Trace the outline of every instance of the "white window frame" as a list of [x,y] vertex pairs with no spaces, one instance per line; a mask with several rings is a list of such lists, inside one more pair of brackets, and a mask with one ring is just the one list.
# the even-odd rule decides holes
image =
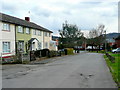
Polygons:
[[49,37],[51,37],[51,33],[49,33]]
[[38,36],[41,36],[41,31],[38,31]]
[[11,48],[10,45],[11,47],[10,42],[2,42],[2,46],[3,44],[2,48],[2,52],[5,53],[10,53],[11,52]]
[[36,31],[37,30],[33,29],[33,35],[36,35]]
[[6,23],[3,23],[3,30],[8,31],[10,31],[10,24]]
[[30,28],[26,28],[26,34],[30,34]]
[[39,51],[42,47],[42,43],[40,42],[38,42],[38,49]]
[[24,52],[24,41],[18,41],[18,48],[19,50],[23,50]]
[[45,47],[48,48],[48,42],[45,42]]
[[44,34],[47,38],[47,32],[44,32]]
[[23,27],[22,26],[18,26],[18,32],[20,33],[24,33]]

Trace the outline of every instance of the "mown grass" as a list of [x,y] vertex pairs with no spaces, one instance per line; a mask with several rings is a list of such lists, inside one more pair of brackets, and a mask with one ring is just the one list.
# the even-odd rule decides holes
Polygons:
[[109,68],[110,68],[110,72],[112,73],[113,78],[119,87],[120,87],[120,54],[118,54],[108,53],[112,56],[115,57],[115,63],[113,63],[108,59],[106,55],[104,55],[104,57]]

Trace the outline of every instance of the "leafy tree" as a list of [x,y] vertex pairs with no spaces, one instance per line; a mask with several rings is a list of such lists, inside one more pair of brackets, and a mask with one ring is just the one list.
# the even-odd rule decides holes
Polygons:
[[81,43],[80,42],[81,37],[83,37],[83,33],[81,31],[77,26],[77,25],[69,24],[68,25],[67,20],[64,24],[63,22],[62,30],[59,30],[59,34],[61,35],[60,42],[61,40],[61,44],[62,44],[66,47],[72,47]]

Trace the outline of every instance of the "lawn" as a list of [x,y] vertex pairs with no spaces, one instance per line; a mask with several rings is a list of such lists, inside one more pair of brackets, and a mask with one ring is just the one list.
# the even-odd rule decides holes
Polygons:
[[115,63],[113,63],[108,59],[106,55],[104,55],[105,61],[106,59],[107,64],[110,69],[110,71],[112,74],[113,78],[118,85],[119,87],[120,85],[120,54],[118,54],[108,53],[112,56],[115,57]]

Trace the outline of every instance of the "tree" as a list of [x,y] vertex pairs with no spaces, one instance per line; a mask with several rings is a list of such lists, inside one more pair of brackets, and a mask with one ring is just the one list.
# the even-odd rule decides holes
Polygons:
[[105,39],[105,35],[104,35],[106,30],[104,30],[105,26],[106,25],[100,24],[96,29],[92,29],[89,33],[89,35],[90,41],[92,45],[97,45],[99,48],[100,51],[101,44],[104,43]]
[[67,20],[64,24],[63,22],[62,30],[59,30],[59,33],[61,37],[60,40],[62,44],[66,45],[66,47],[72,47],[79,44],[79,41],[82,36],[83,38],[83,33],[81,31],[77,26],[77,25],[69,24],[68,25]]

